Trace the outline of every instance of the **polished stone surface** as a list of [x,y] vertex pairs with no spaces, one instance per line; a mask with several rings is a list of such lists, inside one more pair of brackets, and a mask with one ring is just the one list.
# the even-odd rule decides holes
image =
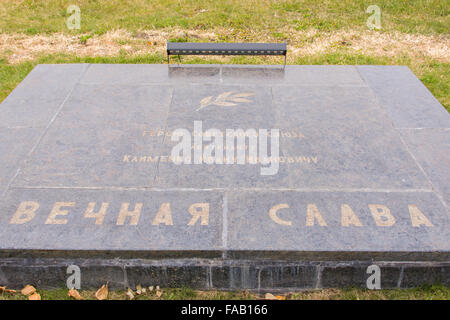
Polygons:
[[[176,249],[182,251],[206,250],[204,251],[222,250],[222,198],[220,194],[205,191],[193,192],[157,191],[99,190],[61,189],[57,190],[39,189],[14,189],[8,192],[1,207],[1,212],[15,212],[17,203],[24,201],[39,203],[39,207],[34,213],[34,218],[28,222],[20,224],[11,224],[11,217],[2,214],[0,221],[0,242],[3,249],[18,249],[31,250],[35,249],[104,251],[111,250],[131,250],[170,251]],[[192,222],[194,217],[190,212],[190,207],[202,208],[201,203],[209,206],[203,210],[209,215],[205,221],[200,217]],[[50,222],[49,215],[57,203],[60,212]],[[91,205],[94,213],[99,213],[104,206],[103,214],[99,217],[86,214]],[[121,213],[124,208],[136,214],[121,217]]]
[[[242,192],[233,192],[228,195],[228,236],[227,243],[230,250],[240,250],[257,251],[270,250],[279,251],[286,250],[296,251],[300,247],[305,251],[321,250],[351,252],[393,252],[397,251],[408,252],[422,251],[427,252],[439,250],[446,252],[450,251],[448,228],[449,219],[446,209],[433,192],[304,192],[288,191],[266,192]],[[430,222],[430,226],[414,226],[410,214],[409,206],[416,206]],[[389,211],[392,221],[384,225],[376,220],[370,207],[375,205]],[[344,209],[355,217],[352,223],[346,224],[342,219]],[[321,216],[308,220],[308,207],[315,210]],[[275,223],[270,214],[271,209],[277,206],[281,206],[276,212],[279,222]],[[388,222],[387,215],[380,220]]]
[[[407,67],[382,66],[261,66],[195,65],[180,66],[154,65],[38,65],[0,106],[0,252],[44,250],[122,252],[193,252],[196,257],[222,257],[221,253],[245,259],[260,255],[285,258],[314,253],[336,260],[334,253],[355,254],[351,260],[365,259],[372,254],[387,260],[398,259],[400,253],[407,259],[447,259],[450,247],[449,202],[449,138],[450,118],[447,112]],[[176,142],[170,141],[173,131],[181,128],[194,131],[194,121],[202,121],[203,129],[280,129],[279,171],[274,175],[261,176],[261,164],[174,164],[170,156]],[[242,287],[242,271],[250,280],[254,272],[241,267],[207,271],[227,283],[216,287]],[[309,279],[294,281],[296,287],[313,287],[317,269],[301,266]],[[270,267],[260,286],[270,286],[292,280],[276,280]],[[139,218],[120,218],[121,208],[139,209]],[[107,206],[103,220],[90,217],[99,211],[103,203]],[[275,269],[289,279],[296,273],[283,269]],[[85,216],[90,207],[94,212]],[[324,282],[334,278],[324,276]]]

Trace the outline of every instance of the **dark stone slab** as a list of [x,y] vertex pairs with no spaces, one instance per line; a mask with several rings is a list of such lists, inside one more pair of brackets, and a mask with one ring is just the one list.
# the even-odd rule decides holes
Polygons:
[[254,83],[263,86],[294,85],[299,86],[341,87],[350,86],[367,86],[358,73],[357,69],[353,66],[320,66],[295,65],[286,67],[272,66],[265,67],[257,66],[226,66],[222,67],[222,83],[243,84]]
[[151,128],[165,123],[167,116],[173,90],[168,86],[148,85],[85,85],[81,84],[76,86],[56,119],[52,127],[65,128],[106,128],[129,128],[146,126]]
[[[320,287],[327,288],[347,287],[350,286],[367,288],[367,280],[371,274],[367,274],[367,268],[372,264],[379,265],[376,263],[340,263],[334,266],[323,267],[321,271]],[[402,271],[401,266],[380,264],[380,287],[385,289],[388,288],[397,288],[399,284],[399,280]]]
[[[46,189],[11,189],[0,206],[0,241],[2,250],[41,250],[128,251],[144,250],[153,251],[199,251],[198,257],[202,255],[201,251],[222,250],[222,199],[219,193],[203,192],[172,192],[116,190]],[[15,215],[22,202],[34,202],[28,206],[36,209],[31,220],[13,220]],[[98,213],[104,202],[106,207],[103,218],[85,216],[90,203],[95,203],[94,213]],[[192,205],[207,216],[204,220],[199,217],[193,221],[194,216],[189,211]],[[122,208],[138,212],[133,220],[131,215],[121,217]],[[199,203],[206,203],[205,211],[199,210]],[[50,213],[57,209],[59,213],[53,217]]]
[[436,266],[424,264],[419,264],[415,265],[408,265],[403,268],[400,285],[401,288],[411,288],[426,285],[435,284],[439,284],[449,286],[450,284],[450,269],[444,265],[438,265]]
[[[262,128],[270,130],[277,115],[272,103],[272,93],[270,88],[263,88],[256,86],[239,86],[225,85],[218,87],[211,85],[205,85],[192,92],[192,87],[182,86],[177,86],[174,91],[173,98],[167,122],[167,135],[164,141],[161,155],[166,157],[170,156],[172,148],[178,143],[170,140],[170,133],[179,128],[183,128],[194,134],[194,121],[202,121],[202,131],[214,128],[221,130],[225,135],[226,129],[258,129]],[[192,164],[188,165],[177,165],[169,161],[160,161],[155,185],[166,188],[182,187],[187,188],[214,188],[255,187],[281,186],[289,187],[287,166],[281,166],[276,176],[261,176],[260,165],[253,165],[249,164],[241,165],[234,164],[230,165],[217,164],[205,165]],[[245,106],[241,105],[226,107],[211,105],[200,109],[200,102],[203,98],[211,96],[216,97],[224,92],[228,92],[232,95],[240,93],[247,93],[252,94]]]
[[247,85],[251,83],[262,86],[285,85],[294,84],[300,86],[367,86],[354,66],[263,66],[246,66],[190,65],[175,66],[159,65],[118,65],[99,64],[91,66],[81,81],[82,84],[105,84],[127,85],[134,84],[138,85],[147,84],[184,84],[188,83],[195,84],[236,84]]
[[270,290],[270,288],[308,288],[312,289],[316,287],[316,280],[318,276],[319,268],[314,265],[289,265],[285,266],[269,266],[261,268],[259,275],[260,283],[259,282],[260,289]]
[[63,65],[37,65],[31,72],[3,102],[0,106],[0,127],[46,127],[52,119],[57,113],[77,82],[78,82],[89,66],[86,64],[65,64]]
[[134,288],[138,285],[145,286],[159,286],[162,288],[180,288],[186,286],[200,289],[209,287],[209,283],[208,266],[203,266],[193,265],[187,261],[180,261],[179,265],[174,264],[169,266],[147,265],[141,262],[130,264],[125,266],[129,287]]
[[412,263],[372,261],[357,262],[353,261],[337,262],[281,262],[247,261],[243,262],[231,260],[218,261],[186,260],[173,260],[167,259],[163,261],[147,260],[127,260],[115,259],[111,260],[79,259],[74,260],[64,259],[42,259],[34,260],[14,259],[0,260],[0,282],[10,288],[20,289],[29,283],[39,288],[60,288],[65,286],[68,277],[67,268],[72,265],[79,265],[81,273],[81,289],[95,289],[107,282],[110,289],[135,289],[137,285],[145,286],[176,287],[188,286],[196,289],[207,290],[211,289],[228,290],[244,289],[261,293],[270,292],[290,292],[305,289],[312,289],[346,287],[356,287],[367,288],[367,280],[372,273],[368,273],[368,267],[375,265],[380,268],[380,289],[407,288],[430,284],[449,285],[450,264],[446,262],[416,262]]
[[[0,282],[13,286],[34,283],[39,286],[59,286],[64,282],[66,265],[79,264],[86,284],[96,287],[105,282],[120,288],[139,284],[178,287],[263,290],[365,285],[367,266],[380,260],[383,287],[408,287],[423,283],[448,282],[449,238],[448,132],[450,116],[407,67],[355,66],[263,66],[196,65],[178,66],[157,65],[39,65],[0,106]],[[280,129],[279,169],[274,175],[261,175],[261,159],[255,164],[195,164],[175,164],[170,154],[176,143],[171,138],[175,129],[185,129],[192,134],[195,121],[202,121],[202,132],[214,128],[226,133],[226,129]],[[120,211],[138,209],[142,203],[139,219],[120,215]],[[99,211],[103,203],[108,205],[103,220],[87,210]]]
[[0,128],[0,200],[10,183],[17,173],[27,156],[31,151],[34,145],[37,143],[43,129],[31,128]]
[[121,85],[165,84],[176,84],[189,82],[193,84],[212,83],[220,83],[220,67],[216,66],[173,67],[169,67],[166,65],[152,65],[112,64],[95,64],[90,67],[81,81],[82,84]]
[[63,265],[55,265],[54,263],[50,265],[31,265],[30,261],[20,261],[14,260],[9,263],[0,264],[0,282],[4,285],[10,288],[22,289],[27,285],[31,285],[37,288],[45,289],[66,287],[65,279],[67,278],[66,271],[67,267]]
[[211,272],[211,281],[213,286],[218,288],[232,290],[241,289],[239,288],[248,289],[252,289],[254,290],[259,288],[258,276],[259,272],[258,268],[256,266],[248,264],[246,265],[233,265],[220,266],[216,266],[212,267]]
[[434,186],[449,205],[450,202],[450,186],[448,182],[450,181],[450,156],[450,129],[405,129],[400,131],[401,134],[410,151],[423,169],[424,170]]
[[148,126],[135,126],[127,128],[107,127],[60,128],[56,126],[50,128],[14,182],[13,186],[54,187],[142,187],[153,186],[156,173],[157,161],[162,140],[162,136],[142,136]]
[[[285,86],[273,89],[274,107],[278,110],[279,126],[287,131],[298,129],[303,134],[303,138],[282,137],[281,146],[284,154],[293,157],[295,161],[286,163],[293,188],[328,188],[332,187],[343,188],[379,188],[383,189],[400,188],[430,188],[426,178],[409,155],[398,134],[392,127],[389,120],[380,109],[370,89],[357,87],[341,87],[337,88]],[[311,161],[296,162],[297,157],[305,157]]]
[[358,69],[362,76],[378,97],[380,105],[384,109],[391,119],[394,126],[398,128],[450,128],[450,118],[448,113],[436,99],[406,66],[357,66]]
[[[257,192],[241,191],[229,193],[227,198],[228,218],[227,246],[231,250],[238,251],[242,250],[251,251],[266,250],[270,251],[317,252],[343,251],[348,252],[383,252],[386,259],[392,253],[404,251],[416,254],[418,260],[422,253],[435,251],[448,252],[450,248],[449,240],[449,218],[447,209],[433,192],[326,192]],[[377,205],[392,215],[391,223],[383,223],[387,218],[383,218],[378,224],[371,211],[369,205]],[[414,226],[409,207],[414,206],[425,216],[431,225]],[[360,223],[346,224],[342,222],[342,208],[343,204],[347,213],[350,207]],[[308,225],[308,207],[318,210],[322,219],[317,218]],[[271,218],[271,209],[275,210],[280,205],[276,218]]]

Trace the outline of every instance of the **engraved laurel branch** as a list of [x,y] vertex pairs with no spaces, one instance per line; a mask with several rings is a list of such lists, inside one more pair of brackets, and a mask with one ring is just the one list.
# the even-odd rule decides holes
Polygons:
[[248,103],[252,101],[246,98],[254,95],[254,93],[245,92],[243,93],[237,93],[233,94],[233,91],[229,91],[223,93],[219,95],[214,99],[213,95],[205,98],[200,101],[200,107],[195,110],[198,111],[208,106],[212,105],[224,107],[232,107],[237,105],[240,103]]

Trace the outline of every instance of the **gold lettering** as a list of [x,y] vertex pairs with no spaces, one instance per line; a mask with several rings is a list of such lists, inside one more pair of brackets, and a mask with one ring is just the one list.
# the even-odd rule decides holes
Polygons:
[[318,224],[321,226],[327,226],[327,225],[320,212],[315,204],[308,204],[307,207],[307,211],[306,226],[314,226],[314,221],[317,220]]
[[9,223],[12,224],[23,224],[28,222],[32,220],[35,216],[35,214],[39,207],[39,203],[32,201],[24,201],[26,202],[21,202],[17,210],[11,219]]
[[350,225],[361,226],[363,226],[362,225],[359,219],[355,214],[352,209],[348,204],[343,204],[341,207],[341,225],[346,227]]
[[75,202],[56,202],[47,219],[45,223],[46,224],[65,224],[67,223],[67,219],[57,219],[57,216],[65,216],[68,214],[68,210],[63,210],[62,207],[73,207],[75,204]]
[[173,225],[170,203],[162,203],[157,214],[154,219],[152,223],[152,225],[158,225],[162,223],[166,225]]
[[288,204],[279,204],[274,206],[269,210],[269,215],[272,220],[278,224],[282,225],[291,226],[292,224],[292,222],[290,221],[284,220],[278,217],[277,215],[277,211],[280,209],[290,208]]
[[101,225],[104,219],[109,203],[102,203],[100,209],[97,213],[94,212],[96,204],[95,202],[89,202],[88,207],[85,212],[84,217],[87,218],[95,218],[95,224],[97,225]]
[[209,221],[209,203],[195,203],[190,206],[188,210],[191,215],[193,216],[187,225],[191,225],[190,226],[195,224],[200,217],[201,219],[201,225],[208,225]]
[[122,203],[122,204],[118,218],[116,224],[119,225],[124,225],[126,218],[129,217],[131,218],[130,225],[137,225],[138,223],[143,204],[141,203],[137,203],[134,210],[133,211],[129,211],[129,207],[130,203]]
[[390,212],[389,208],[383,205],[375,204],[369,204],[368,206],[374,219],[377,226],[383,226],[387,227],[392,226],[394,225],[396,221],[394,217],[390,214]]
[[419,209],[417,206],[413,205],[408,205],[410,215],[412,224],[414,227],[418,227],[423,224],[424,225],[428,227],[433,227],[433,225],[427,218]]

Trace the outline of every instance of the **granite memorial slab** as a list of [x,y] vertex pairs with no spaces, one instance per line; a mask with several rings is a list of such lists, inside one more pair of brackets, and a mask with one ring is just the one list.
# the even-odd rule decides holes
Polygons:
[[39,285],[53,287],[65,284],[67,265],[80,265],[86,286],[97,286],[100,279],[118,287],[149,283],[167,286],[189,286],[206,289],[290,289],[358,285],[365,286],[368,265],[375,264],[381,267],[383,287],[405,287],[434,282],[450,283],[450,225],[449,221],[450,185],[450,115],[406,66],[321,66],[137,65],[75,64],[71,65],[38,65],[0,106],[0,284],[18,286],[39,280]]

